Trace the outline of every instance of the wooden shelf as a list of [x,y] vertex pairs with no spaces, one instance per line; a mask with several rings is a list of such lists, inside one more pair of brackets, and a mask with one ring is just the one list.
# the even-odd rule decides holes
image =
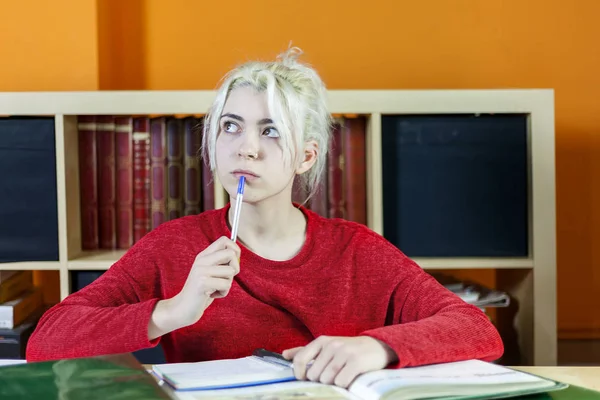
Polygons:
[[60,262],[56,261],[31,261],[29,262],[18,262],[0,263],[0,270],[60,270]]
[[534,261],[529,258],[420,258],[416,257],[412,259],[424,269],[533,269],[534,265]]
[[[382,235],[385,220],[383,207],[382,118],[387,115],[418,114],[494,114],[513,113],[528,115],[528,229],[529,257],[521,258],[420,258],[413,258],[423,269],[489,269],[502,271],[502,283],[519,304],[519,317],[514,325],[519,337],[523,364],[556,365],[556,233],[554,91],[545,89],[479,89],[474,90],[331,90],[327,91],[329,111],[334,114],[363,114],[368,120],[366,143],[367,205],[367,220],[369,228]],[[200,115],[208,110],[217,92],[209,90],[188,90],[184,91],[140,91],[28,92],[0,93],[0,116],[52,116],[55,122],[56,159],[58,210],[59,262],[42,262],[0,263],[0,269],[60,270],[60,298],[70,295],[70,270],[108,270],[126,251],[82,251],[77,122],[77,115]],[[215,179],[215,207],[219,208],[227,203],[226,193]]]
[[[485,258],[414,258],[412,259],[424,269],[533,269],[534,263],[532,259],[526,258],[507,258],[503,259]],[[125,252],[125,250],[98,250],[100,251],[86,252],[67,263],[69,270],[106,270],[120,258]]]
[[67,270],[107,270],[120,258],[125,254],[126,250],[99,250],[97,251],[89,251],[83,252],[75,258],[67,262]]

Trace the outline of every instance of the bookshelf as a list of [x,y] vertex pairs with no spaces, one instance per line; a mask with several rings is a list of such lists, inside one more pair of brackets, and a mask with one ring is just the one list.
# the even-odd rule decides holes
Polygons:
[[[383,235],[385,220],[383,203],[382,162],[382,117],[387,115],[422,114],[524,114],[527,118],[528,257],[413,257],[424,269],[494,269],[498,275],[499,289],[508,291],[519,303],[519,311],[514,320],[522,354],[521,359],[524,365],[556,365],[556,244],[554,130],[554,95],[553,90],[328,90],[330,111],[335,114],[353,114],[366,115],[368,119],[366,143],[367,203],[368,227]],[[215,95],[215,91],[96,91],[92,92],[34,92],[0,93],[0,116],[52,116],[55,121],[59,261],[50,262],[15,262],[0,264],[0,269],[59,270],[61,299],[70,293],[70,272],[81,270],[107,270],[126,250],[81,251],[81,238],[77,115],[152,115],[201,114],[208,109]],[[222,207],[228,199],[221,186],[215,181],[215,207]]]

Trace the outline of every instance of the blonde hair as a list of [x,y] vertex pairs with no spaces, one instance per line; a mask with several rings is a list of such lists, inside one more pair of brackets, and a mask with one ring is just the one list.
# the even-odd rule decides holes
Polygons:
[[220,127],[219,120],[228,97],[232,90],[240,87],[249,86],[260,92],[266,92],[269,110],[279,132],[284,152],[284,162],[296,164],[303,156],[304,142],[314,140],[318,146],[316,162],[308,171],[300,176],[302,186],[308,190],[307,200],[313,195],[324,172],[332,124],[332,118],[326,103],[326,87],[316,71],[308,65],[297,61],[302,51],[296,47],[292,47],[277,57],[276,61],[252,61],[241,64],[224,76],[216,97],[204,120],[202,140],[202,154],[205,160],[209,160],[211,170],[214,174],[216,168],[215,153],[216,142]]

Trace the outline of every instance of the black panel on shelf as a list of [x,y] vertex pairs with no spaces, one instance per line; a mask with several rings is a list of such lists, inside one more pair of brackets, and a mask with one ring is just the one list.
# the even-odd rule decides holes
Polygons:
[[[84,288],[102,275],[106,271],[71,271],[71,293],[73,293]],[[166,362],[162,346],[160,344],[155,347],[141,350],[132,353],[141,364],[161,364]]]
[[101,276],[105,271],[100,270],[100,271],[70,271],[71,277],[71,293],[77,292],[85,287],[90,284]]
[[524,257],[528,255],[528,150],[527,146],[528,116],[519,114],[480,115],[416,115],[382,116],[382,150],[384,222],[384,236],[410,257]]
[[8,117],[0,119],[0,262],[35,261],[58,261],[58,231],[55,140],[54,119],[50,117]]

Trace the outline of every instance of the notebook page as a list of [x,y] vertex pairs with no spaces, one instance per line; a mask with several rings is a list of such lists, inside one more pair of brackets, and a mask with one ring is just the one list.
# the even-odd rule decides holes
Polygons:
[[26,360],[14,359],[0,359],[0,367],[3,366],[9,366],[26,363]]
[[390,370],[384,370],[367,373],[359,377],[353,383],[350,391],[366,398],[377,398],[384,393],[402,387],[420,387],[426,389],[433,389],[437,386],[477,386],[500,386],[525,388],[548,387],[555,386],[554,382],[534,376],[493,364],[477,360],[470,360],[450,363]]
[[178,400],[257,400],[261,399],[268,400],[352,400],[362,400],[341,388],[307,381],[297,381],[295,382],[277,383],[273,384],[231,389],[225,389],[198,391],[194,391],[176,392],[175,395]]
[[154,372],[160,377],[175,385],[185,387],[196,387],[224,385],[283,378],[289,376],[293,376],[293,371],[287,367],[262,361],[255,357],[250,356],[238,359],[217,360],[213,361],[190,363],[178,363],[161,365],[157,365],[153,367]]

